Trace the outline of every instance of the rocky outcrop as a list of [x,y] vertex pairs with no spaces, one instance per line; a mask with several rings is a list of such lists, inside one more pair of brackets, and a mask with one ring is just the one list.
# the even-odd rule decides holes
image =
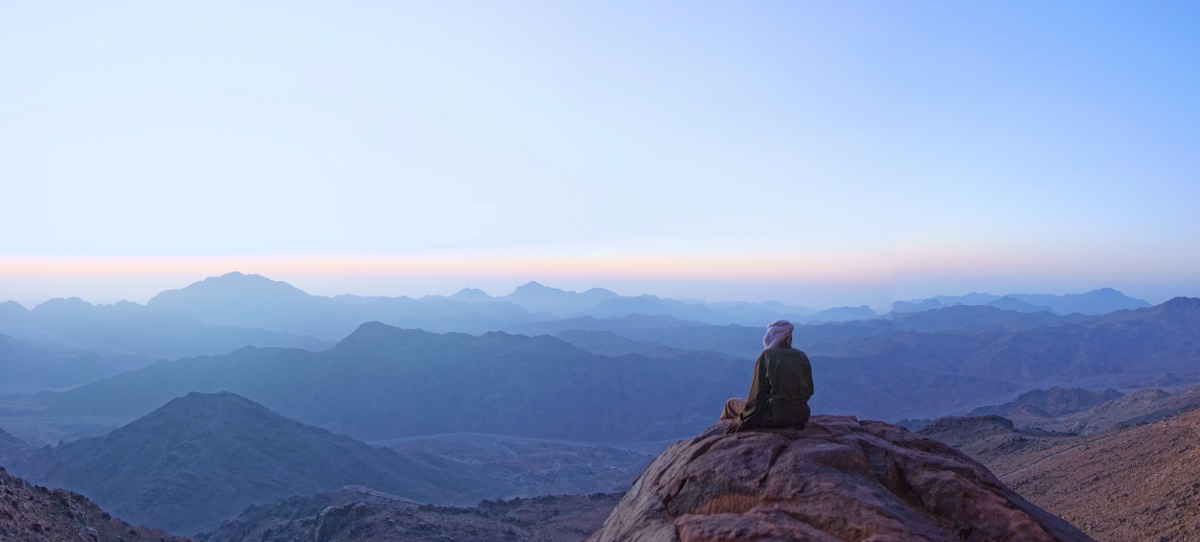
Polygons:
[[150,541],[163,542],[187,542],[188,539],[173,536],[161,531],[131,525],[110,515],[81,495],[61,489],[50,490],[32,485],[19,478],[13,477],[0,466],[0,540],[51,542],[67,541],[82,542]]
[[643,541],[795,540],[800,541],[993,541],[1084,542],[1092,539],[1071,525],[1020,498],[979,463],[941,443],[882,422],[861,421],[853,417],[815,416],[804,430],[763,430],[724,435],[721,423],[695,438],[674,444],[644,471],[599,531],[587,540],[594,542]]

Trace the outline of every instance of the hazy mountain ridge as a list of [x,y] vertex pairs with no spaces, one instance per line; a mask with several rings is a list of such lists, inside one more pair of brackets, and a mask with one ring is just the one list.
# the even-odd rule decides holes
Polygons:
[[606,301],[620,297],[618,294],[602,288],[593,288],[581,293],[551,288],[532,281],[515,289],[511,294],[494,299],[513,303],[524,307],[531,311],[551,313],[560,316],[579,312],[595,306]]
[[[878,320],[904,321],[911,310],[945,308],[953,303],[982,301],[1010,312],[1036,313],[1048,307],[1031,304],[1021,299],[1053,302],[1058,308],[1108,305],[1146,305],[1109,289],[1071,296],[993,296],[978,293],[954,298],[942,296],[905,308],[905,302],[897,302],[897,310],[882,317],[866,306],[834,308],[820,311],[776,302],[716,302],[683,301],[649,295],[623,296],[597,287],[582,293],[547,287],[533,281],[497,298],[470,287],[450,296],[428,296],[421,298],[341,295],[333,297],[313,296],[287,283],[235,272],[199,281],[180,289],[163,291],[143,306],[127,302],[96,306],[75,299],[47,301],[30,312],[11,302],[0,305],[0,333],[36,340],[49,340],[70,345],[138,353],[165,358],[225,353],[244,345],[298,347],[317,350],[343,338],[366,321],[378,321],[394,326],[440,332],[482,333],[497,330],[528,332],[540,327],[554,329],[552,335],[568,329],[620,332],[611,329],[569,328],[550,323],[566,319],[659,316],[717,326],[740,326],[761,329],[764,324],[777,318],[810,325],[857,322],[870,328]],[[718,335],[745,335],[744,347],[661,343],[678,348],[709,350],[742,356],[754,356],[753,331],[721,330]],[[892,329],[909,329],[903,324],[893,324]],[[819,337],[810,345],[827,342]]]
[[715,325],[740,324],[763,325],[777,319],[789,319],[799,323],[873,319],[881,317],[866,306],[837,308],[821,311],[774,302],[753,303],[737,302],[708,303],[661,298],[652,295],[624,296],[599,288],[575,292],[548,287],[536,282],[526,283],[505,296],[493,297],[478,289],[466,288],[450,296],[426,296],[421,298],[341,295],[330,298],[308,294],[284,282],[235,272],[197,282],[181,289],[164,291],[150,300],[146,305],[155,310],[188,314],[201,321],[217,324],[256,327],[276,331],[312,335],[326,339],[340,339],[365,321],[379,321],[400,327],[418,328],[436,332],[463,332],[477,334],[526,323],[584,316],[606,317],[639,314],[652,316],[663,315]]
[[67,388],[91,382],[151,364],[158,360],[146,356],[88,352],[61,348],[49,348],[6,336],[0,334],[0,374],[3,378],[0,382],[0,393],[18,393],[49,389]]
[[[745,392],[752,365],[751,361],[703,356],[667,359],[630,355],[613,358],[587,353],[553,337],[530,337],[491,333],[478,337],[461,334],[441,335],[368,323],[333,348],[322,352],[249,347],[225,356],[202,357],[163,362],[65,392],[40,396],[51,412],[137,417],[172,398],[191,391],[213,392],[227,389],[260,402],[274,410],[308,423],[367,440],[375,440],[451,432],[477,432],[590,441],[657,440],[691,431],[685,420],[693,416],[715,417],[726,398]],[[685,424],[675,430],[660,424]]]
[[[587,331],[572,329],[567,329],[553,336],[581,349],[593,353],[608,356],[619,356],[629,354],[635,354],[653,357],[671,358],[693,354],[697,351],[669,347],[660,343],[649,341],[638,341],[626,338],[608,331]],[[712,353],[717,356],[726,356],[728,354]]]
[[0,312],[0,333],[68,350],[96,351],[102,353],[141,354],[152,357],[167,359],[199,355],[227,353],[246,345],[292,347],[318,350],[326,348],[332,344],[315,338],[251,328],[206,324],[182,313],[162,313],[134,303],[125,301],[109,305],[94,305],[76,298],[49,300],[28,311],[16,303],[6,303],[6,309]]
[[1111,288],[1103,288],[1080,294],[1053,295],[1045,294],[1011,294],[1000,296],[984,293],[974,293],[961,296],[937,296],[930,298],[893,302],[893,313],[915,312],[959,305],[988,305],[1007,310],[1015,310],[1021,312],[1035,312],[1041,310],[1048,310],[1061,315],[1080,314],[1093,316],[1106,314],[1121,310],[1131,310],[1150,307],[1149,303],[1143,300],[1129,297]]
[[943,374],[969,375],[983,378],[1028,385],[1063,383],[1090,379],[1096,387],[1143,388],[1156,377],[1169,373],[1193,381],[1200,381],[1200,316],[1200,298],[1176,298],[1154,307],[1114,313],[1078,321],[1013,330],[1001,328],[959,332],[896,332],[889,337],[865,341],[860,345],[866,358],[890,361]]
[[201,321],[217,324],[257,327],[274,331],[312,335],[327,340],[339,340],[351,333],[363,322],[379,321],[398,326],[423,329],[436,332],[461,332],[480,333],[500,328],[506,324],[552,318],[549,314],[537,315],[518,305],[502,302],[465,302],[442,297],[415,299],[404,297],[368,297],[345,295],[332,298],[312,295],[281,281],[275,281],[259,275],[246,275],[235,272],[197,282],[180,289],[161,292],[147,303],[148,308],[162,312],[187,314]]
[[[878,346],[878,339],[894,338],[897,332],[976,331],[997,329],[1013,331],[1060,324],[1087,322],[1087,318],[1080,315],[1060,316],[1045,312],[1023,313],[1002,310],[994,307],[962,305],[913,313],[892,314],[890,318],[831,323],[815,323],[799,326],[794,332],[794,343],[811,355],[826,355],[834,357],[858,357]],[[757,326],[726,325],[717,326],[682,320],[666,315],[650,316],[636,314],[601,319],[590,316],[518,325],[505,328],[506,332],[532,335],[547,334],[556,336],[568,331],[612,333],[629,340],[660,344],[675,349],[712,351],[747,358],[754,358],[761,352],[763,329]]]

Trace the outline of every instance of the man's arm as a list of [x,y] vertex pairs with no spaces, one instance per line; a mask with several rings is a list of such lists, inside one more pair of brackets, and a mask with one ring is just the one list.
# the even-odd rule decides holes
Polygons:
[[767,375],[767,362],[766,351],[757,360],[751,387],[746,405],[737,424],[741,428],[753,427],[761,416],[766,405],[767,400],[770,396],[771,388]]

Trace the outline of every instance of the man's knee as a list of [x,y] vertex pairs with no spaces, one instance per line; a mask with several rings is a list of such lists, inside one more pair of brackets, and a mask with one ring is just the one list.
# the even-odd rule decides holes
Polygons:
[[746,403],[746,399],[736,398],[731,398],[726,403],[721,418],[722,421],[735,419],[739,418],[745,407]]

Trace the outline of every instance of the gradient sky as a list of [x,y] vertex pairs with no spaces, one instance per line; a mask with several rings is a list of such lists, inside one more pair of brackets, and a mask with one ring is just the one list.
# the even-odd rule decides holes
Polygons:
[[1200,2],[476,2],[208,2],[4,2],[0,8],[0,298],[31,304],[50,297],[76,295],[95,301],[135,300],[225,271],[260,272],[317,293],[420,295],[479,285],[497,296],[530,279],[566,288],[608,287],[620,293],[707,299],[776,299],[818,307],[867,303],[883,309],[891,300],[975,291],[1069,293],[1110,286],[1154,302],[1200,292]]

